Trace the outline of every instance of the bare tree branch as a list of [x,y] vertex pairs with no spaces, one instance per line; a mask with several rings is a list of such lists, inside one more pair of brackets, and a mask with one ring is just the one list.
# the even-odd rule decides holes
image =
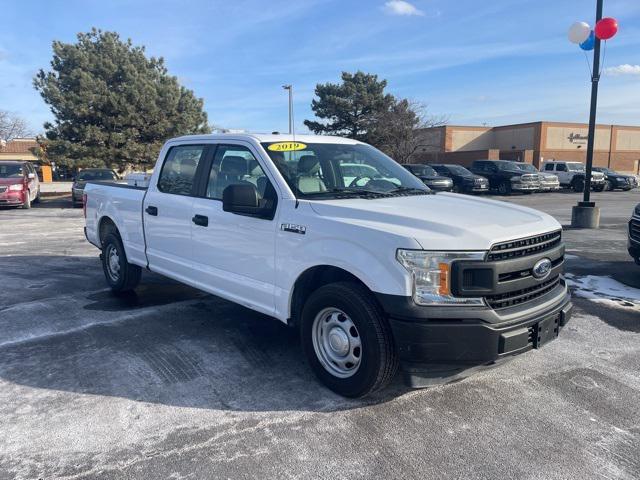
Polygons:
[[33,133],[28,126],[25,120],[18,116],[14,115],[9,112],[4,110],[0,110],[0,140],[8,141],[15,138],[28,137],[33,135]]

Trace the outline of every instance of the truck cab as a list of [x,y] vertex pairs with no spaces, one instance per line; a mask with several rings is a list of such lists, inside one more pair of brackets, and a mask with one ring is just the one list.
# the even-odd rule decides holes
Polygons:
[[538,174],[524,171],[515,162],[503,160],[474,160],[470,168],[473,173],[486,177],[489,181],[491,189],[495,190],[502,195],[508,195],[514,192],[532,193],[540,189],[540,179]]
[[325,385],[343,396],[360,397],[386,386],[401,367],[406,382],[412,386],[425,386],[454,380],[541,346],[557,337],[571,315],[570,296],[562,273],[564,259],[561,226],[554,218],[533,209],[445,192],[434,194],[420,180],[374,147],[354,140],[336,137],[245,134],[185,136],[168,141],[162,148],[148,188],[117,184],[87,183],[84,190],[87,240],[100,249],[105,280],[114,292],[134,290],[144,268],[270,316],[297,329],[310,367]]
[[[544,161],[542,171],[555,174],[558,178],[561,186],[566,188],[570,188],[577,192],[582,192],[585,187],[585,177],[586,171],[585,166],[582,162],[566,161],[553,161]],[[604,173],[592,170],[591,189],[595,191],[603,191],[605,187],[605,178]]]

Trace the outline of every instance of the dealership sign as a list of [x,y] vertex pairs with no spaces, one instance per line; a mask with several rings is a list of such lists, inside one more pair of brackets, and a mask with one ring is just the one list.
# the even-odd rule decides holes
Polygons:
[[571,143],[582,144],[586,143],[587,139],[588,139],[588,135],[583,135],[575,133],[574,134],[573,132],[569,134],[568,139]]

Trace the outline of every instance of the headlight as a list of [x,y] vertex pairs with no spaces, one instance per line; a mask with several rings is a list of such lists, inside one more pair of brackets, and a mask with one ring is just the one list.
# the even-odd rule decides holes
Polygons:
[[9,190],[12,191],[22,191],[24,187],[23,184],[14,184],[9,186]]
[[635,207],[634,211],[634,215],[639,216],[640,216],[640,204],[639,204]]
[[522,178],[519,176],[514,176],[510,178],[510,181],[514,183],[517,183],[522,181]]
[[479,261],[484,259],[485,252],[439,252],[416,250],[405,250],[399,249],[396,256],[398,261],[403,265],[412,276],[413,286],[413,299],[416,304],[423,305],[479,306],[484,304],[483,298],[461,297],[454,297],[451,293],[451,266],[453,261],[464,260],[472,260]]

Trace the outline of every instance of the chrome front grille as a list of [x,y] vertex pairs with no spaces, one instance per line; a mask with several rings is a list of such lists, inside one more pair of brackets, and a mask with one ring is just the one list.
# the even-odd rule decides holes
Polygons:
[[489,261],[495,261],[504,260],[532,255],[552,249],[561,243],[561,237],[562,233],[559,229],[558,231],[548,233],[532,237],[500,243],[493,246],[489,252],[487,259]]
[[540,284],[524,289],[511,291],[503,294],[486,296],[485,299],[488,305],[495,310],[514,306],[533,300],[551,292],[561,281],[560,275],[557,275],[552,278],[540,283]]
[[629,227],[629,235],[633,240],[638,241],[640,242],[640,218],[634,217],[630,220]]

